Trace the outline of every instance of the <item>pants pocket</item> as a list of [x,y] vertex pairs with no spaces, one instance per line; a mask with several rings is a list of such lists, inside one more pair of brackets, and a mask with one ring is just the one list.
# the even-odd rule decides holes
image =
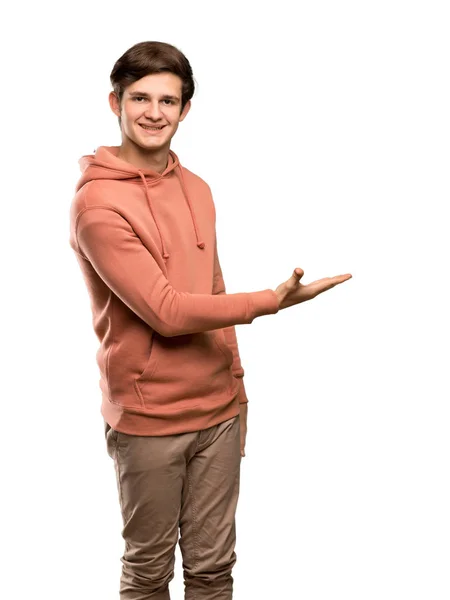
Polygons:
[[115,455],[119,433],[118,431],[114,429],[105,421],[104,427],[107,450],[108,455],[113,459],[115,458]]

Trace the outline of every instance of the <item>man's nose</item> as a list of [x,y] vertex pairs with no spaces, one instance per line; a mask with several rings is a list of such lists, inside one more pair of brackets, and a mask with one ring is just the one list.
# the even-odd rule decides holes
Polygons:
[[156,101],[157,102],[150,103],[147,107],[145,112],[145,116],[156,120],[161,117],[162,113],[161,108],[158,102]]

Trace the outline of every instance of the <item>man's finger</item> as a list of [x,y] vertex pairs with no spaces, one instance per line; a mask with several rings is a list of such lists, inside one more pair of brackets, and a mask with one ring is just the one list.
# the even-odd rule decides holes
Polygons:
[[345,275],[340,275],[332,277],[323,278],[312,282],[306,286],[317,291],[317,293],[321,293],[328,290],[341,283],[353,277],[351,274],[343,274]]
[[242,438],[240,444],[240,450],[241,456],[245,456],[245,446],[246,442],[245,438]]

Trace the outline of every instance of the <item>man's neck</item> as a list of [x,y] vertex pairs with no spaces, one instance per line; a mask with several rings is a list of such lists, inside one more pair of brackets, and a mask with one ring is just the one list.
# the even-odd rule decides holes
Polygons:
[[146,152],[134,144],[130,144],[122,143],[118,152],[118,158],[124,160],[141,169],[149,169],[162,174],[167,167],[168,161],[169,148],[162,148],[155,151],[150,151]]

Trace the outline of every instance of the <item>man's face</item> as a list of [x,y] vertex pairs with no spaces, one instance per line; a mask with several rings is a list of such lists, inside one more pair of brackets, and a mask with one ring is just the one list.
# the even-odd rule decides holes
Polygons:
[[121,116],[122,136],[128,138],[145,151],[168,149],[172,138],[177,130],[179,124],[186,116],[190,108],[190,100],[186,105],[182,114],[180,114],[182,81],[178,76],[171,73],[159,73],[146,76],[135,82],[125,89],[122,100],[122,106],[119,107],[116,95],[111,91],[109,99],[111,107],[116,116]]

